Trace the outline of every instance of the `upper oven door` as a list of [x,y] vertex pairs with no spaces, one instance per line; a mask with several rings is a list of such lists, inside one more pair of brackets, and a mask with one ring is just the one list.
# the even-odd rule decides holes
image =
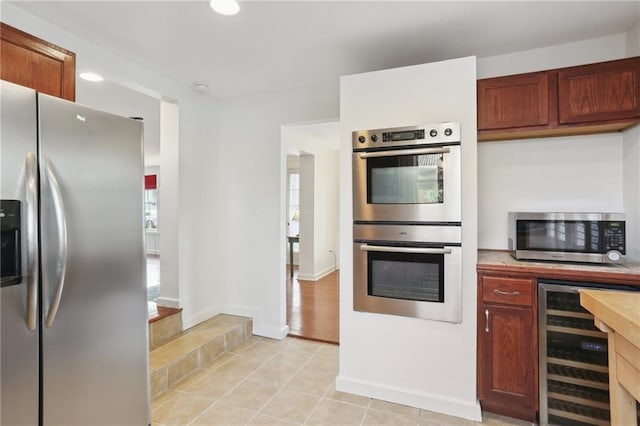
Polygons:
[[461,222],[460,145],[433,146],[389,150],[353,152],[353,179],[354,221],[413,222]]

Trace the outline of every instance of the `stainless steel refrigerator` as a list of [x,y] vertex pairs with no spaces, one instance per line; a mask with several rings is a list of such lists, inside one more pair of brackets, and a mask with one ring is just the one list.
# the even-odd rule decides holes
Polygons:
[[141,122],[98,111],[1,81],[0,193],[1,259],[0,321],[1,335],[0,358],[0,422],[1,426],[26,425],[118,425],[150,425],[146,284],[143,217],[143,151]]

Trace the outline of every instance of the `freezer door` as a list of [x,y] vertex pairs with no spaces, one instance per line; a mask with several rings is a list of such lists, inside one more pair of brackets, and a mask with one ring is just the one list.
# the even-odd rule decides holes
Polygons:
[[43,303],[43,424],[48,425],[148,425],[150,421],[145,253],[143,242],[143,172],[142,123],[39,94],[41,200],[42,215],[41,224]]
[[39,372],[38,367],[37,288],[37,181],[36,155],[37,150],[36,93],[32,90],[0,80],[1,117],[0,148],[0,233],[2,281],[0,292],[0,327],[1,331],[0,358],[0,425],[6,426],[19,425],[38,425]]

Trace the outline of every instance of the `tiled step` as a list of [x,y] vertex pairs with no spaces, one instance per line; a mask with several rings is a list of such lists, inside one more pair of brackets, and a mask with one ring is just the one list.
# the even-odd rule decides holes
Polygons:
[[251,318],[227,315],[218,315],[183,332],[172,340],[150,351],[151,396],[157,395],[203,365],[208,361],[224,352],[230,351],[246,342],[252,336],[252,322]]
[[180,308],[173,308],[158,306],[157,308],[157,314],[149,318],[149,348],[152,350],[172,340],[182,332],[183,328],[181,313],[182,309]]

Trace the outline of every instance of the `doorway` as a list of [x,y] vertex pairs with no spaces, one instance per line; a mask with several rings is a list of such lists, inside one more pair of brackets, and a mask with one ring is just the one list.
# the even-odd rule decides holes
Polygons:
[[285,285],[286,291],[287,323],[289,327],[289,335],[339,344],[339,267],[338,263],[339,229],[339,121],[282,126],[282,138],[286,156],[286,193],[285,218],[287,260]]

